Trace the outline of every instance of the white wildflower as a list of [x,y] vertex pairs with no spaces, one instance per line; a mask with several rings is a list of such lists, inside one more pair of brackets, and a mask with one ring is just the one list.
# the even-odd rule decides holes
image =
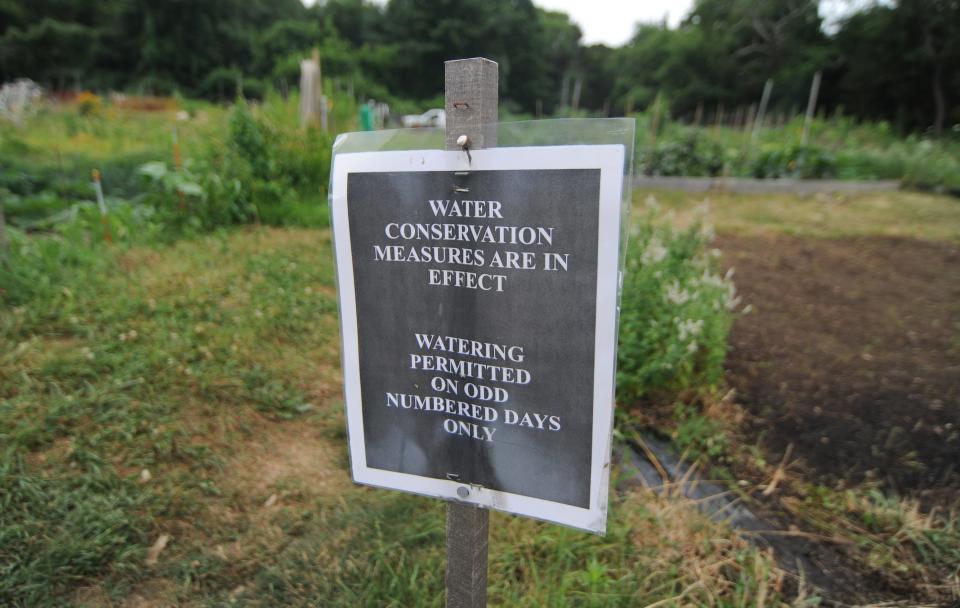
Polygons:
[[691,341],[688,345],[686,350],[688,354],[695,354],[698,350],[698,343],[694,341]]
[[735,285],[731,282],[727,283],[728,289],[726,300],[726,305],[728,310],[733,310],[738,307],[741,302],[741,298],[736,295],[737,294]]
[[714,240],[716,234],[713,225],[708,223],[704,223],[701,228],[701,234],[704,239],[709,242]]
[[726,288],[727,285],[721,277],[705,269],[700,278],[700,282],[704,285],[719,288]]
[[652,194],[647,196],[645,200],[645,204],[646,208],[652,211],[656,211],[660,209],[659,203]]
[[678,337],[680,341],[686,341],[688,337],[694,337],[700,334],[703,328],[704,323],[702,319],[692,320],[694,319],[685,319],[678,322]]
[[662,261],[666,258],[669,251],[660,241],[658,238],[654,237],[650,241],[648,245],[641,255],[641,260],[644,265],[649,265],[658,263]]
[[665,299],[669,302],[675,305],[682,305],[690,300],[690,294],[680,286],[678,281],[674,280],[667,288],[665,295]]

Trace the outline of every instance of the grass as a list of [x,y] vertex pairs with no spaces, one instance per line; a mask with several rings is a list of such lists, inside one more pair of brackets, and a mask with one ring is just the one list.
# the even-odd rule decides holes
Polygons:
[[[30,539],[32,562],[11,567],[31,581],[52,550],[67,551],[58,538],[78,532],[68,519],[61,522],[59,502],[45,506],[62,492],[78,511],[101,512],[108,497],[126,505],[124,525],[138,531],[119,547],[81,544],[59,566],[76,575],[52,577],[58,583],[38,589],[50,602],[79,577],[90,575],[90,560],[129,563],[160,528],[160,521],[195,517],[203,498],[219,494],[217,478],[234,446],[253,436],[263,419],[282,420],[316,415],[310,398],[327,397],[334,370],[306,377],[306,362],[336,366],[336,323],[328,235],[293,231],[281,234],[253,232],[183,242],[160,253],[150,249],[118,252],[103,274],[62,285],[56,297],[2,312],[3,373],[0,377],[0,433],[10,461],[3,474],[23,490],[14,496],[13,521],[4,520],[4,531],[21,527]],[[8,575],[0,585],[1,603],[43,604],[35,595],[25,601],[19,579]],[[152,482],[138,484],[142,471],[150,471]],[[114,526],[104,520],[104,533],[114,534]],[[91,535],[99,528],[95,518],[87,531]],[[28,534],[39,525],[44,534]]]
[[[349,480],[339,379],[337,331],[329,231],[323,230],[250,228],[230,231],[159,247],[115,248],[88,272],[62,275],[45,296],[0,313],[0,441],[7,449],[0,474],[6,489],[0,521],[0,604],[15,606],[108,606],[138,599],[158,605],[332,605],[442,606],[443,562],[443,505],[433,500],[354,486]],[[614,499],[610,533],[603,538],[511,516],[494,515],[490,562],[490,601],[515,606],[755,605],[784,598],[788,584],[767,556],[684,502],[635,492]],[[148,549],[164,534],[171,538],[154,566],[145,564]]]
[[652,194],[664,209],[673,212],[678,225],[687,226],[701,219],[703,202],[708,202],[708,219],[718,232],[745,235],[780,233],[799,236],[836,238],[854,236],[872,236],[901,237],[960,242],[960,202],[956,198],[909,192],[845,195],[814,195],[810,196],[733,194],[713,193],[696,195],[678,192],[635,192],[634,200],[639,204]]
[[[341,395],[335,291],[329,230],[248,227],[213,231],[160,246],[122,237],[109,249],[95,238],[73,240],[76,250],[47,246],[63,237],[36,237],[39,272],[16,277],[25,295],[0,311],[0,606],[108,606],[122,605],[247,606],[440,606],[443,602],[443,504],[424,498],[354,486],[349,479]],[[624,489],[612,499],[609,534],[601,537],[498,513],[492,515],[489,594],[494,606],[767,606],[818,603],[775,566],[773,559],[681,498]],[[899,231],[903,235],[959,239],[957,205],[949,199],[902,193],[886,197],[820,198],[711,196],[714,222],[721,231],[779,231],[821,236]],[[84,174],[89,164],[168,156],[172,117],[104,107],[100,116],[75,123],[57,111],[38,118],[37,129],[1,132],[0,152],[43,163],[54,172]],[[956,519],[922,520],[907,504],[857,498],[842,516],[851,536],[864,529],[864,558],[887,568],[924,554],[913,573],[956,560]],[[722,461],[733,450],[722,414],[689,406],[676,407],[676,438],[690,449]],[[200,106],[179,132],[186,158],[222,139],[227,114],[215,106]],[[680,223],[691,221],[699,199],[664,193],[658,197]],[[293,131],[289,103],[260,108],[267,120]],[[796,508],[822,514],[826,526],[838,515],[825,504],[836,496],[823,494]]]

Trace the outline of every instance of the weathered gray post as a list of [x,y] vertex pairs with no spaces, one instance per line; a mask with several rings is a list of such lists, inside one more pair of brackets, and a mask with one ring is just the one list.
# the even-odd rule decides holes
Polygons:
[[[447,150],[476,149],[495,147],[497,143],[498,98],[498,63],[482,58],[445,61],[445,101],[446,123],[445,144]],[[478,608],[486,606],[489,511],[470,504],[451,502],[447,504],[446,525],[446,608]],[[464,497],[469,495],[470,487],[464,486],[461,490]]]
[[818,70],[814,75],[811,86],[801,139],[801,147],[807,144],[810,128],[815,112],[822,74]]
[[767,79],[764,88],[761,99],[759,110],[754,122],[751,140],[755,142],[756,141],[763,126],[767,107],[773,86],[773,79]]
[[5,264],[7,260],[7,253],[8,247],[6,233],[4,207],[4,202],[3,198],[0,198],[0,262]]

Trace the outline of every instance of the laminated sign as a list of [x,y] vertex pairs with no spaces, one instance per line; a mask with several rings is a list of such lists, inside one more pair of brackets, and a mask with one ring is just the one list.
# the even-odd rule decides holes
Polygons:
[[336,154],[331,197],[340,304],[346,404],[353,477],[359,483],[466,502],[598,532],[605,531],[613,410],[624,150],[620,144],[492,149],[458,152],[432,150]]

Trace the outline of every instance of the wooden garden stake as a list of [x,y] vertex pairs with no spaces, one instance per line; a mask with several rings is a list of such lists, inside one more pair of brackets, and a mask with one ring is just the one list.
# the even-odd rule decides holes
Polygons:
[[811,124],[814,116],[821,80],[821,72],[817,71],[814,75],[811,86],[801,139],[801,146],[805,146],[807,143]]
[[0,197],[0,262],[6,263],[7,258],[8,246],[6,234],[4,207],[4,201],[2,197]]
[[766,112],[773,86],[773,79],[767,79],[764,87],[758,112],[753,125],[751,140],[754,143],[758,138],[765,119]]
[[[175,170],[179,171],[182,165],[182,161],[179,142],[177,126],[173,124],[172,131],[172,144]],[[184,193],[178,189],[177,191],[179,202],[179,209],[182,211],[186,209],[186,202]]]
[[[495,147],[497,142],[498,96],[498,63],[482,58],[445,61],[445,102],[446,122],[445,145],[447,150],[468,150]],[[446,517],[446,608],[480,608],[486,606],[489,511],[474,505],[453,501],[448,503]],[[472,490],[466,485],[458,489],[458,495],[465,499]]]

